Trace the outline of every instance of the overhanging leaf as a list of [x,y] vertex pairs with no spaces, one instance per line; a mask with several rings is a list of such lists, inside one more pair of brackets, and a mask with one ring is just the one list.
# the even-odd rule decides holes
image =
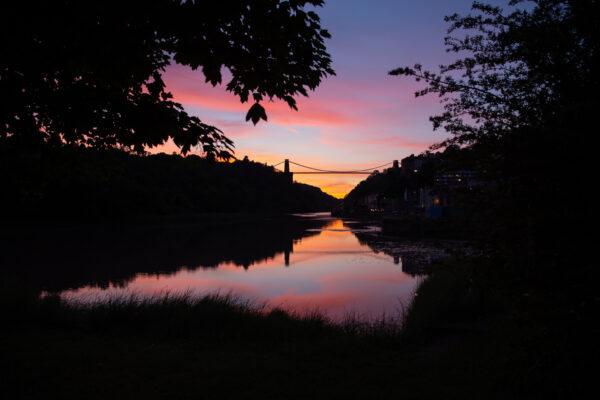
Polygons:
[[257,102],[249,109],[249,110],[246,116],[246,121],[252,120],[253,124],[255,125],[260,121],[258,120],[262,119],[267,122],[267,117],[265,109]]

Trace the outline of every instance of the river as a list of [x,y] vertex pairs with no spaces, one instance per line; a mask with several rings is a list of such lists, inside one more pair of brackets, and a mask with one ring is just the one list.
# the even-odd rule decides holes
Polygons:
[[410,301],[423,273],[434,260],[444,257],[445,249],[454,245],[447,242],[403,241],[382,236],[378,227],[374,224],[331,217],[323,212],[281,219],[273,218],[259,219],[237,224],[225,224],[217,229],[193,229],[193,223],[181,228],[131,225],[125,228],[63,229],[60,234],[42,231],[29,240],[27,250],[20,249],[9,261],[44,293],[58,293],[68,301],[84,302],[101,301],[110,297],[134,295],[140,297],[184,293],[199,295],[214,293],[231,293],[258,304],[302,312],[318,310],[338,321],[350,313],[364,319],[377,318],[384,314],[396,317]]

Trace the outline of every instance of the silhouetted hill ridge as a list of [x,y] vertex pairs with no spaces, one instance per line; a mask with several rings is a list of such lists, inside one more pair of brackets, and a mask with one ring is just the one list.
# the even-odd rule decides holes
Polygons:
[[40,218],[47,219],[70,219],[107,218],[134,215],[162,215],[186,213],[225,212],[309,212],[330,210],[338,200],[315,187],[292,182],[283,174],[266,165],[250,161],[238,161],[231,163],[210,162],[200,157],[161,154],[141,156],[117,150],[97,150],[78,147],[42,148],[26,152],[0,146],[0,178],[3,183],[4,194],[0,202],[6,219]]

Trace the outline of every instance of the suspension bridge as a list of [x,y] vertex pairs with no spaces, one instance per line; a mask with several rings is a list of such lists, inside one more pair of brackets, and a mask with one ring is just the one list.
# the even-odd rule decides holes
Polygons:
[[[304,165],[290,160],[285,158],[285,160],[271,166],[279,170],[277,171],[283,172],[291,176],[294,174],[364,174],[368,175],[379,169],[384,167],[391,166],[394,168],[398,168],[398,162],[397,160],[384,164],[364,169],[350,170],[327,170]],[[304,170],[290,171],[290,164],[302,168]],[[284,164],[284,169],[282,170],[276,168],[282,164]]]

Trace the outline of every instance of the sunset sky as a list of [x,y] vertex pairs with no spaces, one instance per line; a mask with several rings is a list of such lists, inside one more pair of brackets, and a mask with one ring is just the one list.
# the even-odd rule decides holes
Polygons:
[[[447,135],[442,131],[433,132],[428,117],[442,110],[437,97],[414,98],[414,91],[424,86],[407,78],[388,76],[388,71],[400,66],[411,66],[417,62],[434,71],[439,64],[450,62],[453,56],[445,53],[443,42],[447,27],[443,17],[456,12],[464,14],[469,11],[472,0],[428,0],[422,1],[362,0],[327,0],[325,6],[317,9],[323,27],[330,31],[332,38],[326,42],[337,76],[329,77],[307,98],[297,98],[299,111],[292,110],[282,102],[264,102],[269,122],[260,121],[256,126],[244,120],[251,103],[241,104],[238,98],[224,89],[225,84],[214,88],[205,82],[201,72],[177,65],[171,66],[164,75],[167,87],[190,114],[198,116],[202,121],[220,128],[235,144],[236,157],[241,158],[246,155],[252,160],[274,165],[286,158],[305,165],[334,170],[352,170],[369,168],[424,151],[433,143],[443,140]],[[337,197],[343,197],[366,175],[296,175],[294,180],[314,185]],[[175,151],[175,147],[167,145],[159,150],[168,152]],[[506,4],[499,0],[495,4]]]

